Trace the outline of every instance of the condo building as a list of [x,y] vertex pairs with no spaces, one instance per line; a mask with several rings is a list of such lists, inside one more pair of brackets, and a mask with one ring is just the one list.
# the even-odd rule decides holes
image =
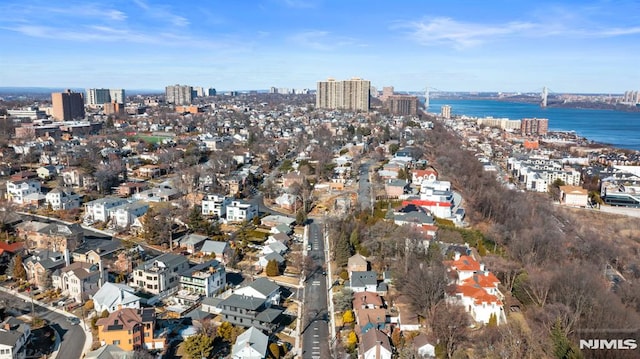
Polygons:
[[69,121],[84,118],[85,114],[84,107],[84,97],[82,93],[77,93],[68,89],[64,92],[52,93],[51,97],[52,97],[53,116],[56,120],[63,121]]
[[182,85],[175,84],[177,85],[170,85],[165,88],[165,98],[166,102],[170,104],[181,105],[187,105],[191,104],[194,97],[194,91],[192,86]]
[[340,109],[356,111],[368,111],[370,106],[370,81],[357,78],[353,78],[349,80],[339,81],[330,78],[326,81],[320,81],[317,83],[316,104],[316,108],[333,109]]

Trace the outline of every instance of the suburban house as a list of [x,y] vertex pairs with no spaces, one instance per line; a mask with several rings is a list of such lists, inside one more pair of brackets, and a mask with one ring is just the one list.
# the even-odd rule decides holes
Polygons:
[[361,336],[358,359],[391,359],[393,351],[389,337],[378,329],[368,331]]
[[139,309],[127,308],[123,308],[111,313],[108,317],[99,319],[96,323],[97,327],[98,337],[102,345],[111,344],[116,345],[122,349],[128,351],[132,351],[140,349],[160,349],[164,348],[166,338],[164,333],[156,331],[156,323],[155,310],[152,308],[143,308]]
[[207,236],[191,233],[176,239],[180,246],[186,248],[187,252],[193,254],[200,250],[205,241],[209,239]]
[[183,256],[170,253],[166,253],[142,263],[133,270],[133,280],[132,285],[140,289],[149,293],[158,294],[177,287],[179,284],[179,277],[181,273],[189,268],[188,260]]
[[179,198],[181,195],[180,191],[165,185],[159,187],[151,188],[147,190],[136,193],[132,196],[133,199],[142,201],[151,202],[168,202],[175,199]]
[[87,239],[70,254],[74,262],[83,262],[93,264],[98,264],[102,261],[108,261],[106,257],[123,248],[122,244],[118,241],[95,239]]
[[362,335],[372,329],[384,330],[386,325],[389,321],[387,319],[386,314],[386,310],[383,308],[359,308],[354,310],[355,313],[356,323]]
[[433,182],[437,180],[438,176],[438,172],[433,168],[429,168],[422,170],[415,170],[411,171],[412,181],[413,185],[421,186],[425,183]]
[[206,240],[203,244],[201,250],[200,248],[200,253],[207,256],[215,256],[215,259],[222,263],[226,263],[229,257],[232,253],[232,250],[227,242],[210,240]]
[[374,271],[355,271],[349,273],[349,288],[354,292],[362,292],[366,291],[373,292],[377,292],[378,283],[377,280],[377,273]]
[[6,193],[8,201],[18,204],[26,204],[26,197],[33,194],[41,194],[41,184],[39,180],[31,179],[25,179],[23,180],[7,180],[6,185],[7,193]]
[[242,222],[251,220],[258,215],[258,209],[257,205],[247,202],[239,200],[234,200],[227,206],[226,211],[226,220],[229,222]]
[[291,231],[291,227],[295,222],[295,218],[279,215],[268,215],[260,219],[261,224],[268,227],[275,227],[281,225],[286,225]]
[[33,221],[26,221],[15,226],[17,236],[26,240],[28,248],[33,249],[46,249],[57,252],[74,251],[82,242],[84,237],[84,233],[81,227],[77,224],[72,224],[68,225],[56,222],[48,223]]
[[109,217],[112,225],[118,228],[125,228],[131,226],[135,226],[142,227],[142,224],[139,219],[148,211],[149,205],[148,203],[141,201],[135,201],[130,203],[126,203],[110,209]]
[[72,209],[79,208],[80,203],[80,199],[79,195],[72,191],[67,191],[59,188],[55,188],[46,194],[45,197],[46,203],[51,206],[51,209],[56,210],[68,210]]
[[120,309],[125,308],[140,309],[140,298],[135,295],[135,290],[127,285],[119,283],[113,283],[107,282],[93,295],[92,299],[94,304],[94,308],[97,313],[101,313],[106,309],[110,314]]
[[36,172],[39,178],[46,180],[52,179],[52,178],[58,174],[58,172],[55,166],[51,165],[46,165],[40,167],[36,169]]
[[353,272],[361,272],[368,271],[369,269],[369,264],[365,257],[358,253],[356,253],[348,259],[348,264],[347,268],[349,275]]
[[92,176],[87,174],[85,170],[81,168],[66,168],[61,171],[63,182],[65,186],[75,187],[88,188],[94,186],[95,180]]
[[260,277],[244,286],[235,290],[234,294],[255,298],[263,299],[267,302],[266,306],[278,305],[280,301],[280,286],[274,282],[264,277]]
[[183,272],[180,276],[179,282],[181,291],[185,291],[191,294],[196,294],[205,297],[211,297],[223,291],[226,286],[226,271],[224,266],[217,260],[211,260],[197,265]]
[[284,193],[277,197],[276,196],[275,202],[278,206],[289,211],[294,211],[301,206],[301,201],[298,200],[298,197],[292,194],[286,193]]
[[262,359],[267,357],[267,350],[269,341],[267,336],[255,327],[252,326],[246,330],[236,338],[236,340],[232,350],[232,359]]
[[29,339],[31,332],[30,325],[12,316],[8,316],[0,324],[0,359],[26,359],[26,347],[25,345]]
[[400,198],[407,192],[409,188],[409,184],[406,180],[398,179],[390,179],[385,182],[385,193],[388,197],[393,198]]
[[105,344],[95,350],[86,353],[83,359],[134,359],[137,354],[132,351],[126,351],[115,345],[111,344]]
[[73,298],[76,302],[80,303],[84,302],[99,289],[103,275],[100,271],[99,265],[80,262],[76,262],[62,268],[55,270],[52,275],[52,279],[53,287],[61,290],[62,294]]
[[277,308],[271,307],[266,299],[238,294],[231,294],[230,296],[218,303],[217,307],[220,308],[223,320],[229,322],[234,325],[241,326],[247,328],[252,326],[273,334],[280,325],[279,320],[283,310]]
[[27,277],[30,283],[44,289],[49,288],[52,283],[52,275],[55,270],[64,267],[67,263],[63,254],[59,252],[54,252],[47,250],[35,250],[32,255],[24,260],[23,265],[26,269]]
[[122,197],[129,197],[135,194],[148,189],[150,185],[146,182],[129,182],[123,183],[118,186],[117,191],[118,195]]
[[365,309],[370,309],[383,308],[384,306],[383,299],[378,293],[374,292],[365,291],[363,292],[358,292],[353,294],[352,306],[354,310]]
[[219,218],[225,217],[227,205],[232,204],[233,198],[228,196],[212,194],[207,194],[202,200],[202,215],[209,216],[216,216]]
[[435,358],[435,346],[436,340],[430,339],[426,334],[422,333],[414,338],[413,342],[413,346],[415,350],[421,357],[426,358]]
[[453,260],[445,262],[449,276],[452,280],[452,285],[447,292],[447,302],[461,304],[471,316],[474,321],[486,324],[494,317],[498,325],[506,322],[506,315],[504,312],[503,302],[504,296],[498,289],[499,281],[495,275],[485,269],[484,264],[480,264],[472,256],[462,256],[456,251]]
[[304,177],[305,176],[298,172],[290,172],[288,173],[283,175],[282,178],[282,184],[283,188],[289,188],[296,183],[301,184],[303,183]]
[[115,197],[105,197],[92,201],[88,202],[84,204],[85,208],[85,221],[94,222],[108,222],[111,216],[111,212],[113,208],[129,203],[126,199]]

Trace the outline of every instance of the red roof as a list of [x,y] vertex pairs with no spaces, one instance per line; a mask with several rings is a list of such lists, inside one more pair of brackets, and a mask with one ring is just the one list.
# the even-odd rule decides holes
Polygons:
[[0,242],[0,254],[5,251],[7,252],[14,253],[24,248],[24,242],[16,242],[12,243]]
[[490,304],[491,303],[495,303],[498,305],[502,305],[501,300],[497,296],[490,294],[484,289],[477,285],[460,285],[455,288],[456,293],[459,293],[466,297],[473,298],[476,305],[484,303]]
[[449,202],[432,201],[413,199],[415,200],[403,201],[402,203],[403,207],[409,204],[413,204],[418,206],[429,207],[450,207],[453,205]]
[[471,277],[467,279],[463,282],[463,285],[472,285],[476,284],[483,288],[495,288],[500,282],[498,278],[491,272],[486,271],[484,272],[476,273]]
[[445,261],[445,264],[455,270],[460,271],[480,271],[480,263],[476,261],[473,257],[465,255],[461,255],[458,260]]

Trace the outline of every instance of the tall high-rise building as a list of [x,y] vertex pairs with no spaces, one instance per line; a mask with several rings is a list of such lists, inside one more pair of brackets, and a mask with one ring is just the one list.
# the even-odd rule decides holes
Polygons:
[[520,128],[522,135],[546,135],[548,131],[548,119],[540,119],[535,118],[531,119],[522,119]]
[[392,95],[387,97],[385,103],[384,101],[385,108],[389,110],[391,114],[398,115],[417,115],[418,107],[418,96],[400,95]]
[[209,88],[208,91],[208,96],[216,96],[217,92],[215,88]]
[[449,105],[443,105],[441,108],[441,117],[445,118],[446,119],[450,119],[451,115],[451,106]]
[[54,118],[61,121],[70,121],[76,119],[81,119],[85,117],[84,104],[84,97],[82,93],[73,92],[68,89],[64,92],[52,93],[52,105],[53,109],[52,113]]
[[171,85],[166,87],[165,92],[165,99],[167,103],[178,105],[187,105],[192,103],[193,97],[193,86],[181,85],[175,84],[177,85]]
[[384,102],[387,98],[394,95],[394,87],[392,86],[384,86],[382,91],[382,95],[380,96],[380,100]]
[[352,78],[351,80],[339,81],[332,79],[325,81],[320,81],[317,83],[316,104],[316,108],[337,109],[368,111],[370,104],[370,81],[357,78]]
[[86,89],[85,98],[86,104],[89,106],[95,106],[102,105],[115,102],[124,106],[125,102],[125,91],[122,89],[113,89],[95,88],[93,89]]

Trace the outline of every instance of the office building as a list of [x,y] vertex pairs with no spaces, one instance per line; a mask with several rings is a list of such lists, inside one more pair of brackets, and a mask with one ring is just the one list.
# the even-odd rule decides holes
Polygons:
[[445,118],[446,119],[450,119],[451,115],[451,106],[447,105],[443,105],[441,108],[441,117]]
[[85,114],[84,107],[84,97],[82,93],[73,92],[68,89],[64,92],[52,93],[53,116],[56,120],[63,121],[69,121],[84,118]]
[[209,88],[208,91],[208,96],[216,96],[217,92],[215,88]]
[[385,108],[390,111],[391,114],[398,115],[417,115],[418,105],[418,100],[417,96],[399,95],[390,95],[384,102]]
[[521,119],[521,125],[520,130],[523,135],[546,135],[548,131],[548,119],[540,119],[534,118],[532,119]]
[[167,86],[165,90],[165,98],[166,102],[170,104],[181,105],[188,105],[192,103],[193,97],[193,86],[181,85],[176,84],[176,85]]
[[122,89],[117,89],[92,88],[86,89],[85,98],[86,104],[93,107],[102,105],[110,103],[117,103],[123,105],[125,104],[125,91]]
[[368,111],[370,104],[370,81],[357,78],[343,81],[337,81],[334,79],[329,79],[326,81],[320,81],[317,83],[316,104],[316,108],[333,109],[340,109],[356,111]]

